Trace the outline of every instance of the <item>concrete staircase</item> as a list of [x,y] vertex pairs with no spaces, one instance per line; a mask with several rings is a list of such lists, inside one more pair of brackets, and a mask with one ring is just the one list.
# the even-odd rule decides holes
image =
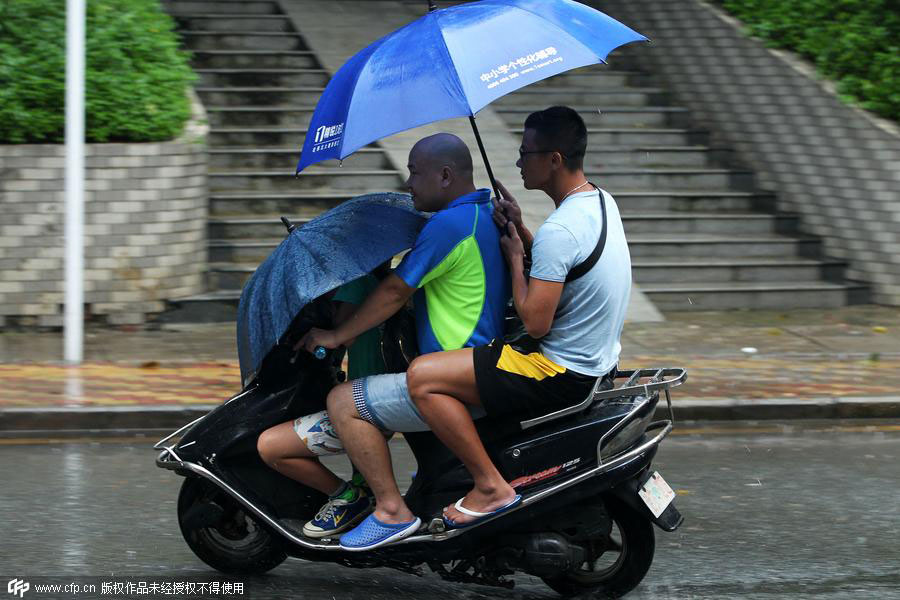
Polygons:
[[393,168],[382,150],[373,146],[362,149],[342,162],[330,161],[308,168],[296,179],[294,173],[307,128],[315,106],[330,77],[274,0],[166,0],[163,4],[176,21],[184,47],[193,52],[192,65],[199,79],[194,86],[207,111],[210,127],[208,293],[174,301],[174,311],[166,316],[179,320],[231,319],[243,284],[257,266],[282,240],[286,231],[278,219],[282,214],[300,223],[349,198],[375,190],[400,190],[404,176]]
[[610,59],[610,65],[585,68],[553,77],[497,100],[492,106],[505,120],[511,133],[520,137],[524,120],[531,111],[557,104],[570,105],[582,114],[589,130],[589,145],[585,167],[590,179],[617,197],[633,259],[634,279],[652,302],[662,311],[834,307],[865,300],[865,288],[843,280],[844,264],[821,257],[819,241],[798,233],[796,216],[774,212],[774,196],[755,188],[753,173],[734,165],[729,151],[708,147],[709,134],[692,128],[687,110],[670,104],[665,90],[655,87],[652,77],[635,69],[625,50],[618,50]]
[[[491,105],[508,126],[508,133],[518,139],[525,116],[535,110],[559,103],[575,107],[584,115],[591,136],[586,169],[591,179],[615,195],[621,208],[632,253],[635,279],[651,301],[663,311],[757,308],[833,307],[866,300],[866,288],[843,280],[845,264],[822,257],[819,240],[798,234],[796,216],[775,212],[774,195],[756,189],[753,173],[739,167],[727,149],[709,147],[709,133],[693,128],[688,110],[671,104],[666,91],[655,85],[652,76],[639,70],[625,48],[612,53],[610,65],[590,67],[563,74],[505,96]],[[329,77],[274,0],[164,0],[179,24],[185,46],[194,52],[193,66],[200,77],[197,89],[211,120],[210,155],[209,293],[177,302],[193,318],[230,318],[242,284],[257,265],[284,236],[279,215],[304,220],[355,194],[400,188],[403,178],[380,148],[373,146],[351,155],[339,170],[336,163],[316,165],[295,179],[293,173],[310,115]]]

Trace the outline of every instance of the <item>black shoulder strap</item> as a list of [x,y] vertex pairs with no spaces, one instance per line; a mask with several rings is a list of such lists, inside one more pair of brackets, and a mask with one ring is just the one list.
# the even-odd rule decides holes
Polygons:
[[569,272],[565,280],[566,283],[573,281],[583,276],[594,266],[601,256],[605,247],[607,236],[607,215],[605,205],[604,193],[595,184],[591,183],[598,191],[600,199],[601,213],[603,222],[601,232],[597,244],[591,254],[582,262],[572,268]]

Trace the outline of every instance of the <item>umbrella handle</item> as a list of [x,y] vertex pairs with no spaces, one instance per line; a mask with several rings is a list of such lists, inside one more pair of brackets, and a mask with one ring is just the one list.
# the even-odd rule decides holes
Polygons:
[[480,151],[487,171],[488,176],[496,198],[501,198],[497,183],[494,177],[485,149],[473,115],[469,115],[469,119]]

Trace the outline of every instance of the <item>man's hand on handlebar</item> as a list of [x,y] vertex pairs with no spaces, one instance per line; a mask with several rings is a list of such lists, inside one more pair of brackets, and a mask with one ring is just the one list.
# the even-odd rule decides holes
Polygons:
[[315,352],[316,347],[321,346],[327,349],[334,349],[342,345],[338,342],[335,330],[325,330],[316,328],[312,328],[295,344],[294,349],[298,351],[301,347],[311,353]]

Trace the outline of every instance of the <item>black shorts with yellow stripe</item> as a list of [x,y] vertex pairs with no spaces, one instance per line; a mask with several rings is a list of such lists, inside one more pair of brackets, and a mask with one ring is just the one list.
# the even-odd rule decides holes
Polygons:
[[[526,352],[494,339],[489,345],[473,347],[473,357],[476,383],[482,404],[488,415],[493,417],[511,414],[520,414],[524,417],[536,417],[577,404],[586,398],[597,381],[597,377],[580,374],[557,364],[539,352]],[[615,375],[614,371],[604,377],[603,389],[610,388]]]

